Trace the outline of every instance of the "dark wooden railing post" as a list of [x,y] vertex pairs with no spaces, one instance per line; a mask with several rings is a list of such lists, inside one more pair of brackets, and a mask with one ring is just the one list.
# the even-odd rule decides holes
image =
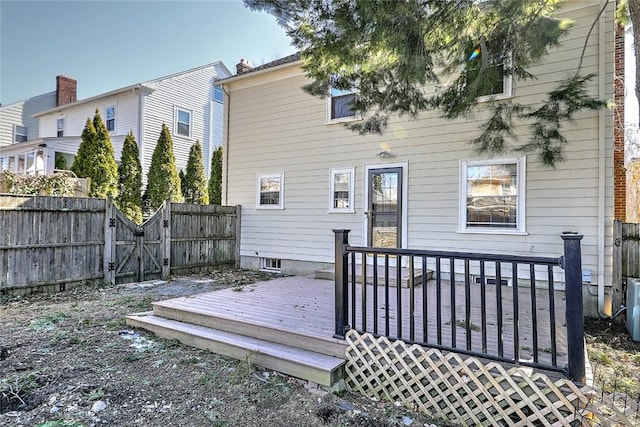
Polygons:
[[585,382],[585,356],[582,281],[581,246],[582,235],[571,232],[565,232],[561,237],[564,242],[564,248],[563,267],[565,271],[566,320],[567,326],[567,337],[568,361],[567,376],[574,381]]
[[335,235],[335,327],[335,338],[344,339],[346,331],[350,328],[347,323],[348,317],[348,255],[345,248],[348,244],[348,234],[351,230],[337,229],[333,231]]

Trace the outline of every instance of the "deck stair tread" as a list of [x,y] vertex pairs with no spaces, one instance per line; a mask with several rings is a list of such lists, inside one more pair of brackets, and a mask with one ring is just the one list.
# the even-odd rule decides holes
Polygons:
[[[329,387],[342,377],[340,372],[346,360],[299,348],[202,326],[156,316],[150,312],[134,314],[127,316],[127,323],[133,326],[141,327],[151,331],[164,338],[176,338],[185,344],[207,349],[219,354],[240,359],[248,355],[252,356],[252,361],[262,367],[316,382]],[[304,375],[311,375],[307,379]]]

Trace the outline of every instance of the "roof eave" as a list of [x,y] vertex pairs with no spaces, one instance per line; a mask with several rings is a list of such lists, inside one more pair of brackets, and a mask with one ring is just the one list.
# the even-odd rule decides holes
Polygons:
[[259,76],[267,73],[276,71],[304,64],[302,59],[298,59],[298,60],[282,64],[275,66],[262,69],[254,71],[251,71],[239,74],[216,81],[213,85],[222,85],[235,82],[239,80],[255,76]]

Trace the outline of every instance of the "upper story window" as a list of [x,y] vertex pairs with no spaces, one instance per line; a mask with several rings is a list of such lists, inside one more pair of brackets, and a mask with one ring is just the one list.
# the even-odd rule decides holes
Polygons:
[[62,137],[64,136],[65,124],[65,119],[63,118],[58,118],[56,123],[57,131],[57,137]]
[[182,136],[187,137],[191,137],[191,127],[192,129],[191,116],[192,116],[191,111],[184,109],[180,108],[176,108],[176,117],[175,130],[176,134]]
[[479,49],[476,49],[469,59],[465,70],[467,82],[472,82],[476,85],[477,97],[478,101],[483,101],[508,98],[512,96],[512,74],[505,70],[510,63],[510,58],[505,58],[501,56],[494,57],[489,59],[488,67],[484,72],[484,76],[481,80],[477,78],[483,63],[482,54]]
[[354,119],[356,115],[352,108],[352,105],[356,98],[356,94],[354,90],[343,90],[331,87],[331,90],[329,100],[329,121],[336,121],[348,119]]
[[18,125],[14,125],[14,142],[24,142],[28,140],[27,131],[27,127]]
[[330,172],[330,199],[329,212],[354,212],[354,169],[332,169]]
[[481,161],[461,161],[460,214],[460,231],[516,233],[525,233],[525,173],[526,157],[516,159],[508,159]]
[[220,103],[223,103],[224,97],[224,93],[221,86],[214,86],[213,89],[213,100]]
[[107,131],[112,132],[116,131],[115,130],[115,123],[116,107],[114,106],[110,106],[106,108],[106,123]]
[[283,192],[284,188],[284,173],[278,173],[276,174],[259,174],[257,181],[257,208],[270,209],[284,209],[284,196]]

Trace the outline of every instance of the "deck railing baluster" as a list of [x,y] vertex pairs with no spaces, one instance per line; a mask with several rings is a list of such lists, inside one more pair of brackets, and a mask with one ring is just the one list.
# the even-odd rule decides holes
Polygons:
[[361,290],[361,307],[362,315],[361,313],[362,331],[368,331],[369,329],[367,326],[367,307],[368,309],[367,300],[367,291],[366,293],[367,285],[366,287],[367,281],[367,267],[366,256],[363,255],[362,264],[362,283]]
[[487,329],[486,296],[486,284],[485,265],[485,261],[481,259],[480,264],[480,270],[481,304],[481,314],[482,346],[482,353],[485,354],[487,353]]
[[442,306],[441,283],[441,258],[436,256],[436,306],[437,342],[438,345],[442,345]]
[[396,272],[396,315],[397,337],[401,339],[403,335],[402,330],[402,286],[401,257],[399,254],[397,257]]
[[551,345],[552,365],[557,367],[556,323],[555,320],[555,291],[554,286],[553,267],[548,265],[549,308],[550,324],[551,341]]
[[373,259],[373,333],[377,335],[378,333],[378,256],[374,254]]
[[503,320],[502,291],[501,262],[497,261],[495,264],[496,272],[496,306],[497,326],[498,348],[498,355],[503,358],[504,354],[504,343]]
[[385,273],[384,287],[385,293],[385,335],[389,337],[389,331],[390,327],[389,320],[389,265],[389,255],[386,253],[384,257],[385,261],[385,265],[384,269]]
[[519,324],[519,302],[518,279],[518,264],[514,262],[512,265],[512,280],[513,302],[513,329],[514,339],[513,337],[514,345],[514,359],[517,363],[520,359]]
[[466,346],[467,350],[471,351],[471,304],[470,269],[469,260],[465,258],[464,262],[465,278],[465,318],[466,340]]
[[409,286],[409,296],[410,300],[409,305],[409,316],[410,340],[415,341],[415,299],[414,268],[414,257],[410,255],[409,260],[409,276],[408,280]]
[[457,329],[456,320],[456,309],[455,286],[455,258],[449,258],[450,262],[450,302],[451,306],[450,313],[451,335],[451,346],[455,348],[457,344],[456,339],[456,327]]
[[537,320],[537,310],[536,289],[535,264],[529,264],[530,268],[530,281],[531,303],[532,334],[533,355],[533,359],[536,364],[538,361],[538,343]]
[[[356,323],[357,313],[356,304],[357,300],[356,295],[357,295],[356,290],[356,283],[357,279],[356,274],[356,254],[357,253],[353,252],[351,258],[352,259],[351,264],[351,275],[350,273],[351,280],[350,285],[351,283],[351,324],[353,328],[357,328]],[[366,330],[363,324],[363,330]]]
[[423,342],[428,343],[428,307],[427,268],[427,257],[422,256],[422,303],[423,335]]

